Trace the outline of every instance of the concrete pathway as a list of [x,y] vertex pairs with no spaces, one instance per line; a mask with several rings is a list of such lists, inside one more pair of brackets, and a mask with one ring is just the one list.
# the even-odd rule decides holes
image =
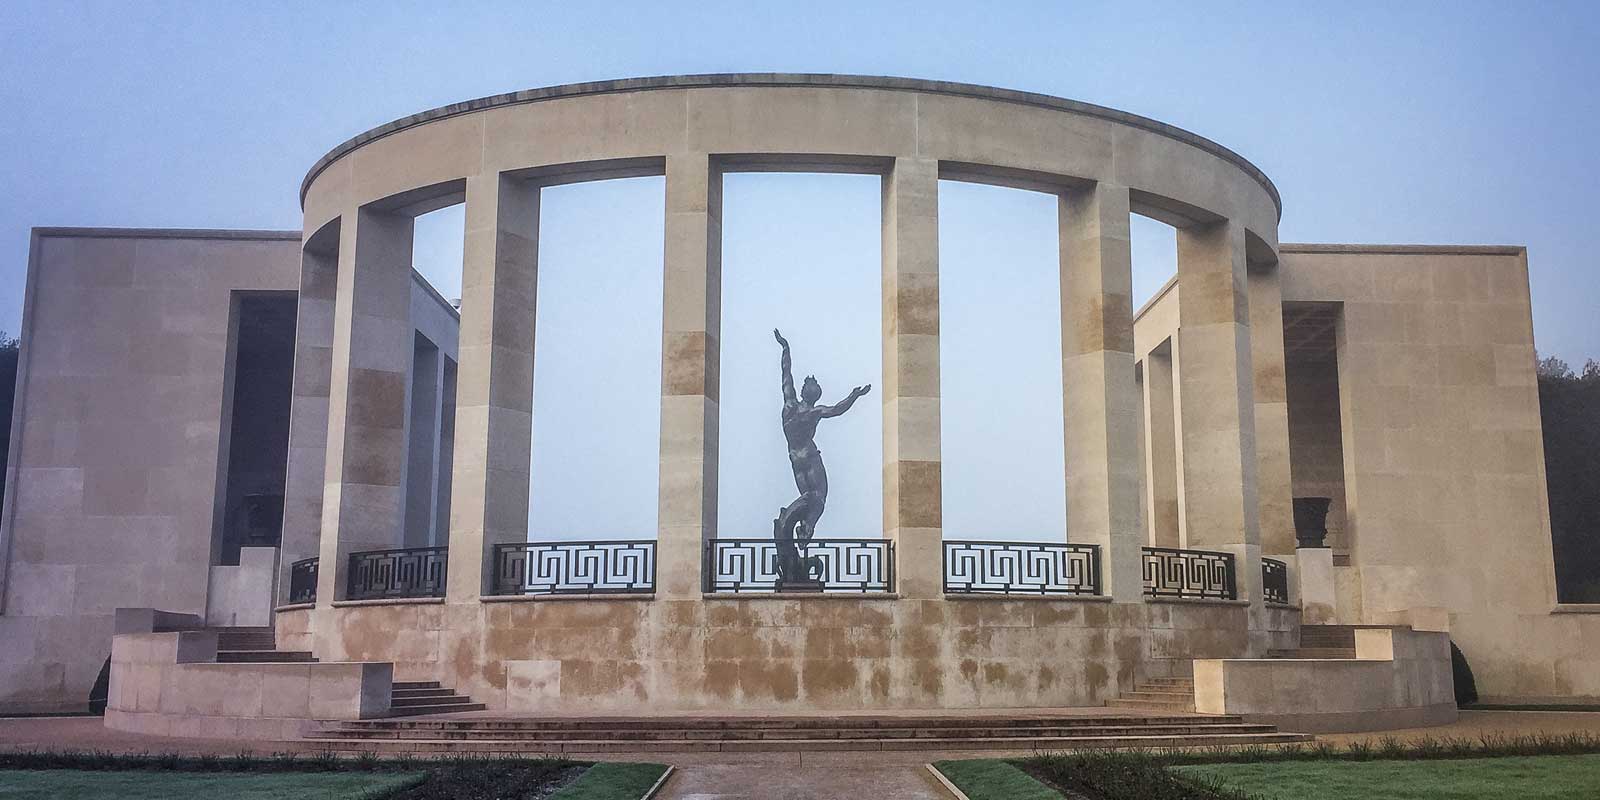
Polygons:
[[873,762],[859,755],[848,760],[809,758],[798,764],[682,764],[659,796],[665,800],[840,800],[845,797],[875,800],[947,800],[949,795],[934,787],[921,764],[886,764]]

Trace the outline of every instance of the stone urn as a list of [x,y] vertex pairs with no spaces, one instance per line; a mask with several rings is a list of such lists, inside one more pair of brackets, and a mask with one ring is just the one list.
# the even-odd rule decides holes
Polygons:
[[1297,544],[1298,548],[1326,548],[1325,539],[1327,532],[1326,521],[1332,500],[1327,497],[1298,497],[1293,499],[1293,510]]

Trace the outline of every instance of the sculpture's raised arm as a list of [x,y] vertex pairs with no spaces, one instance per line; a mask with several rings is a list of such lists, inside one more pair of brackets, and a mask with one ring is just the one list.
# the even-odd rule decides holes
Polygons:
[[870,392],[871,384],[855,387],[845,399],[838,403],[823,409],[821,416],[825,418],[837,417],[847,412],[853,405],[856,399]]
[[794,403],[798,402],[791,370],[791,356],[789,344],[776,327],[773,331],[775,338],[782,348],[781,359],[782,386],[783,396],[786,403]]

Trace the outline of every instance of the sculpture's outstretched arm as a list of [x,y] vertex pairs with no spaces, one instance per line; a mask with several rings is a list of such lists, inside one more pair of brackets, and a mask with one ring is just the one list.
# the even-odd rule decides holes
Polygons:
[[798,401],[791,372],[791,356],[789,344],[776,327],[773,332],[776,339],[782,348],[781,360],[782,386],[783,396],[786,403],[797,403]]
[[847,412],[852,407],[855,400],[869,392],[871,388],[871,384],[857,387],[840,403],[824,408],[821,413],[822,418],[837,417]]

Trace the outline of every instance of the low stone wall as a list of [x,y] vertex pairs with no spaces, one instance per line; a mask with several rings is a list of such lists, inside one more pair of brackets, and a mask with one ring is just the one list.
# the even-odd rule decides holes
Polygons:
[[725,710],[801,713],[835,710],[1098,706],[1132,685],[1136,676],[1187,674],[1189,658],[1260,655],[1269,647],[1292,647],[1297,637],[1298,611],[1266,608],[1252,632],[1250,606],[1223,602],[1160,602],[1121,604],[1092,599],[953,596],[931,601],[888,596],[751,596],[676,601],[645,598],[489,598],[468,604],[375,602],[281,611],[276,616],[279,646],[313,650],[322,659],[394,662],[397,680],[439,680],[495,710],[565,714]]
[[1196,709],[1202,713],[1235,714],[1297,732],[1347,732],[1430,726],[1451,723],[1456,717],[1448,633],[1397,628],[1357,629],[1355,659],[1208,659],[1194,661]]
[[113,637],[109,693],[105,724],[111,729],[170,736],[273,739],[296,738],[309,721],[321,719],[356,719],[380,716],[388,712],[393,668],[388,663],[216,663],[217,634],[207,631],[120,634]]

